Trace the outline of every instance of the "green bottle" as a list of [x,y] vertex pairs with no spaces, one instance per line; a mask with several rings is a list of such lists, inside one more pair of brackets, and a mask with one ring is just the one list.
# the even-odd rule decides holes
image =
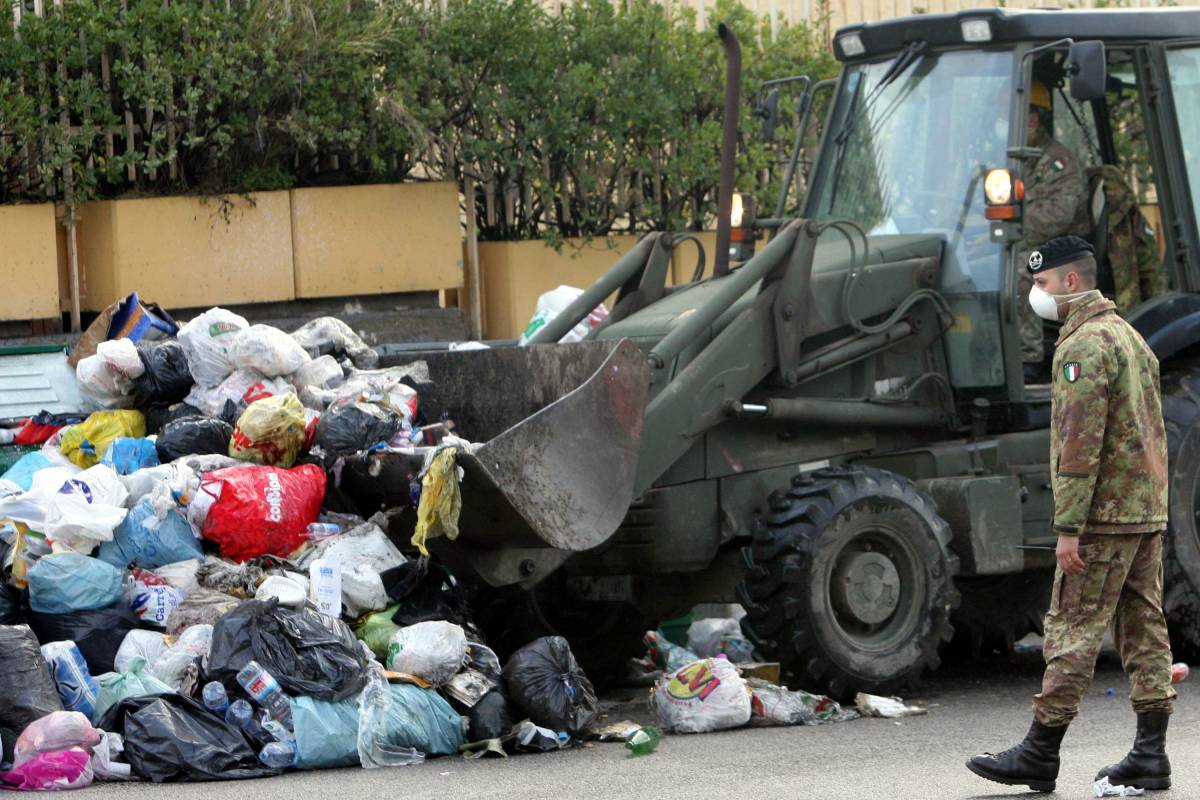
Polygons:
[[653,727],[642,727],[625,743],[626,748],[631,751],[631,755],[636,756],[646,755],[653,753],[661,740],[661,733]]

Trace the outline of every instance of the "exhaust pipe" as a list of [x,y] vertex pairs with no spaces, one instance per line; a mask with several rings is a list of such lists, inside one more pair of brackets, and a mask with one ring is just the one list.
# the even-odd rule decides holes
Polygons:
[[730,27],[723,23],[718,26],[718,33],[726,53],[727,69],[723,117],[722,143],[718,195],[718,218],[714,272],[714,278],[728,274],[730,254],[732,197],[734,188],[741,81],[741,49],[736,36]]

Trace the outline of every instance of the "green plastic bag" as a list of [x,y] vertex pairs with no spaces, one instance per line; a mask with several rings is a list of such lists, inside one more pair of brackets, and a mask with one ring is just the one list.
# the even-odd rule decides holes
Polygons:
[[292,719],[297,751],[297,767],[304,769],[320,769],[360,765],[357,747],[359,708],[359,697],[355,696],[340,702],[329,702],[303,696],[290,698]]
[[129,671],[125,673],[110,672],[97,676],[96,681],[100,688],[95,705],[96,710],[93,719],[98,721],[109,708],[125,698],[162,693],[176,693],[172,688],[146,672],[146,660],[140,656],[131,660]]
[[401,629],[392,620],[393,615],[399,610],[400,604],[396,604],[382,611],[376,612],[368,615],[355,631],[356,637],[364,642],[382,663],[386,661],[390,641],[393,635]]

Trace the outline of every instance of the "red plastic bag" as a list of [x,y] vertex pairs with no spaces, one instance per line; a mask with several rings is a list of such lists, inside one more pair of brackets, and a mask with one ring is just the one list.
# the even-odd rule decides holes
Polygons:
[[204,477],[197,500],[203,503],[211,503],[201,528],[202,536],[218,545],[222,555],[240,562],[263,555],[287,556],[304,542],[306,529],[318,516],[324,499],[326,480],[325,472],[316,465],[304,465],[289,470],[265,466],[232,467],[211,472]]
[[48,440],[64,426],[57,424],[44,424],[37,422],[34,417],[25,421],[15,434],[14,443],[18,445],[28,446],[44,444]]

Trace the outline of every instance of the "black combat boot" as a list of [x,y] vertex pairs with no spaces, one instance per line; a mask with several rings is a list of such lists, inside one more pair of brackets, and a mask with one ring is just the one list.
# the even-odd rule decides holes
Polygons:
[[1054,791],[1060,764],[1059,749],[1068,726],[1048,727],[1035,720],[1024,740],[1013,748],[997,754],[986,753],[974,756],[966,764],[967,768],[983,778],[1006,785],[1026,785],[1035,791],[1044,792]]
[[1166,732],[1170,715],[1167,711],[1137,713],[1137,729],[1133,747],[1121,762],[1104,768],[1096,776],[1097,780],[1107,776],[1111,784],[1156,790],[1169,788],[1171,784],[1171,769],[1169,759],[1165,751]]

